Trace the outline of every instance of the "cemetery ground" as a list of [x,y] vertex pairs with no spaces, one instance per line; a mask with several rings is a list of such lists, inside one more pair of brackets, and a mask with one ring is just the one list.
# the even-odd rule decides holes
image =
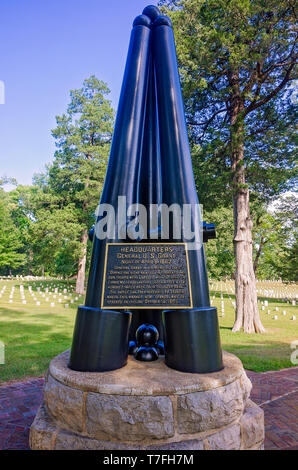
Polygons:
[[[0,365],[0,383],[44,375],[52,358],[61,352],[70,348],[77,306],[84,302],[84,298],[74,293],[74,285],[66,281],[50,280],[46,281],[0,280],[0,340],[5,346],[5,364]],[[298,339],[297,310],[295,303],[297,285],[291,284],[287,285],[280,282],[258,282],[259,305],[262,322],[267,331],[264,335],[254,334],[232,333],[235,298],[233,291],[233,282],[210,281],[211,304],[218,309],[221,333],[222,348],[238,356],[247,370],[259,372],[288,368],[294,365],[291,361],[291,343]]]
[[[73,293],[73,285],[65,281],[32,282],[10,281],[0,281],[0,315],[0,339],[5,347],[5,364],[0,366],[0,383],[24,378],[30,376],[40,376],[44,374],[51,359],[62,351],[70,347],[77,306],[83,302],[83,297]],[[23,293],[20,289],[21,284],[24,288]],[[6,284],[6,290],[2,290]]]
[[[83,303],[83,296],[75,295],[73,283],[54,280],[44,281],[0,280],[0,339],[5,346],[5,364],[0,364],[0,449],[29,449],[29,430],[42,399],[43,377],[52,358],[70,347],[77,306]],[[263,409],[265,414],[265,449],[298,449],[297,408],[297,367],[292,368],[291,355],[293,351],[290,346],[293,341],[297,340],[297,306],[293,304],[296,298],[296,285],[268,282],[258,282],[259,306],[262,320],[267,332],[262,335],[248,335],[241,333],[232,333],[235,298],[233,291],[233,282],[210,281],[211,302],[218,310],[223,348],[237,355],[242,361],[253,384],[251,399]]]

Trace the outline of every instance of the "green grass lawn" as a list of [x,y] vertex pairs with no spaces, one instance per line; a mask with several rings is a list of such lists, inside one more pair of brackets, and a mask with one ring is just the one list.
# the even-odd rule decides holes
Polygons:
[[[47,302],[37,293],[37,300],[42,303],[38,307],[28,292],[28,282],[23,281],[27,303],[23,306],[19,288],[20,281],[0,281],[0,291],[5,283],[8,287],[0,299],[0,340],[5,344],[5,364],[0,365],[0,382],[4,382],[31,376],[39,376],[45,373],[50,361],[53,357],[66,349],[70,348],[77,306],[83,302],[83,298],[79,299],[72,304],[62,294],[63,301],[59,304],[58,297]],[[292,366],[290,359],[292,351],[290,347],[291,342],[298,339],[298,320],[293,321],[289,320],[294,313],[297,317],[297,307],[268,298],[269,306],[261,314],[263,324],[268,332],[262,335],[247,335],[243,333],[232,333],[231,329],[233,324],[234,316],[234,310],[230,300],[224,295],[225,309],[225,317],[219,317],[220,322],[222,345],[224,349],[237,355],[242,361],[245,368],[256,371],[275,370]],[[213,305],[217,307],[221,316],[221,303],[220,294],[217,293]],[[9,295],[12,285],[15,285],[13,303],[9,303]],[[49,281],[48,284],[56,285],[58,281]],[[50,307],[50,301],[55,301],[55,307]],[[42,286],[41,282],[32,289],[35,293],[38,285]],[[60,281],[61,289],[67,285]],[[278,320],[273,320],[274,314],[278,315]],[[282,316],[282,310],[286,310],[286,316]],[[266,313],[269,307],[271,311],[270,316]],[[65,308],[64,303],[69,303],[69,308]],[[277,305],[280,311],[274,311]],[[73,300],[76,295],[72,294]]]
[[[77,306],[83,301],[81,300],[69,305],[69,309],[64,307],[65,303],[70,301],[64,299],[60,305],[55,299],[50,299],[55,303],[55,307],[50,307],[50,303],[37,296],[42,305],[37,306],[29,294],[27,287],[28,283],[23,282],[27,302],[26,306],[22,304],[18,286],[21,282],[9,281],[6,286],[13,284],[16,286],[13,303],[8,303],[10,288],[9,286],[0,300],[0,339],[5,345],[5,364],[0,366],[0,382],[31,376],[39,376],[45,374],[51,358],[70,347]],[[35,293],[40,282],[32,289]],[[0,291],[2,286],[6,282],[0,282]],[[61,288],[67,286],[60,282]]]
[[[226,301],[225,316],[219,318],[222,345],[225,350],[235,354],[240,358],[243,363],[245,368],[253,371],[260,372],[271,370],[278,370],[283,368],[294,367],[290,359],[292,351],[291,347],[291,342],[298,339],[298,325],[297,320],[291,322],[290,318],[296,313],[297,318],[297,308],[276,300],[272,301],[268,299],[269,305],[264,312],[260,310],[262,323],[266,330],[266,334],[255,334],[249,335],[242,332],[233,334],[232,329],[234,318],[234,310],[230,304]],[[220,300],[217,298],[213,305],[218,307],[218,311],[220,315]],[[282,316],[282,310],[286,310],[286,316]],[[272,319],[275,314],[278,316],[278,320]],[[276,306],[279,308],[278,312],[273,310]],[[269,314],[266,313],[268,309],[272,312]]]

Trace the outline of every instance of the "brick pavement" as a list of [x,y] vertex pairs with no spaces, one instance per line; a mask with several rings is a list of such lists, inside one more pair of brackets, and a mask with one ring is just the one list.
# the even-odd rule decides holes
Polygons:
[[38,378],[6,385],[4,384],[0,386],[0,449],[28,449],[29,429],[41,402],[43,394],[42,389],[44,381],[42,378]]
[[251,399],[256,403],[263,408],[265,416],[265,449],[276,449],[274,450],[287,449],[298,450],[298,367],[288,369],[284,369],[280,371],[271,371],[262,373],[258,373],[247,371],[247,374],[252,382],[253,386],[251,394]]
[[[266,437],[265,442],[265,449],[288,450],[293,449],[298,450],[298,367],[277,371],[258,373],[246,371],[253,384],[251,399],[264,409]],[[0,389],[0,450],[9,449],[29,449],[28,440],[30,427],[42,399],[42,388],[44,380],[40,378],[8,384],[1,384]]]

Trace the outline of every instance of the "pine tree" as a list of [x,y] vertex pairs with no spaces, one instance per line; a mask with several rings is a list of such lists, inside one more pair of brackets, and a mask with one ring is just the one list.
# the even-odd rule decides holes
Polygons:
[[[70,102],[65,114],[56,117],[57,126],[52,132],[57,148],[53,164],[49,167],[45,182],[41,179],[40,183],[44,190],[44,197],[43,206],[47,209],[47,200],[52,212],[52,218],[55,219],[55,212],[62,209],[66,211],[68,216],[72,212],[73,224],[80,226],[78,241],[80,245],[77,261],[77,270],[76,293],[83,293],[84,289],[88,232],[93,222],[93,215],[99,200],[99,196],[103,185],[113,128],[114,114],[110,101],[105,97],[109,92],[108,85],[92,76],[84,81],[82,88],[70,91]],[[60,252],[58,265],[61,265],[61,259],[66,256],[66,252]],[[73,235],[73,241],[76,240],[76,229]],[[76,244],[74,250],[78,249]]]
[[25,255],[22,251],[23,247],[23,243],[21,239],[21,234],[18,228],[14,225],[9,208],[9,197],[0,186],[0,268],[1,272],[11,274],[13,270],[17,269],[21,266],[25,264]]
[[234,247],[236,270],[235,276],[236,298],[236,318],[233,331],[238,331],[242,328],[248,333],[264,331],[258,311],[252,248],[252,217],[250,213],[250,189],[260,200],[286,189],[293,174],[294,162],[293,139],[291,131],[293,127],[293,111],[291,81],[295,78],[297,54],[296,14],[292,0],[231,0],[192,0],[170,1],[165,0],[160,3],[172,19],[176,37],[177,50],[186,108],[186,115],[193,147],[194,165],[200,200],[204,205],[228,203],[228,198],[232,199],[234,215]]

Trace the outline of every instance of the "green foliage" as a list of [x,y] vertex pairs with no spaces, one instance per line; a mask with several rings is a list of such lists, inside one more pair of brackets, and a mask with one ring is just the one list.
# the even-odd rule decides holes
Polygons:
[[114,114],[110,101],[105,98],[109,91],[106,84],[93,76],[85,80],[81,89],[70,91],[71,100],[66,114],[56,117],[57,127],[51,132],[55,139],[57,148],[53,165],[49,168],[47,186],[59,198],[58,205],[72,203],[80,212],[80,218],[82,223],[90,226],[92,213],[95,209],[104,180],[105,173],[113,130]]
[[33,268],[33,254],[32,247],[31,226],[34,219],[33,217],[32,196],[36,190],[35,187],[18,185],[15,189],[6,194],[9,202],[11,220],[16,228],[23,244],[22,251],[25,257],[25,262],[20,269],[14,269],[14,275],[21,272],[24,274],[29,274]]
[[35,175],[34,182],[36,190],[31,199],[34,209],[34,221],[30,230],[35,263],[45,267],[46,272],[53,274],[60,274],[65,277],[76,275],[78,268],[78,262],[82,254],[82,234],[94,223],[94,214],[103,185],[113,129],[114,113],[110,103],[105,96],[110,92],[105,83],[92,76],[84,81],[82,88],[70,91],[70,103],[65,114],[56,118],[57,126],[52,132],[57,148],[53,163],[46,168],[46,173],[39,175]]
[[[6,246],[1,250],[0,266],[11,268],[17,275],[20,265],[24,274],[45,274],[69,277],[77,275],[79,260],[82,256],[82,235],[94,223],[94,215],[103,185],[113,129],[114,113],[110,102],[106,97],[109,92],[107,85],[93,76],[84,81],[82,88],[70,91],[70,102],[65,114],[56,117],[57,125],[52,134],[55,139],[57,148],[53,163],[47,166],[44,173],[35,175],[33,181],[33,187],[17,186],[16,189],[6,194],[7,202],[0,204],[0,222],[4,227],[0,235],[0,246]],[[2,179],[2,183],[8,183],[7,179]],[[1,197],[5,193],[1,190]],[[89,243],[87,247],[90,253]]]
[[[42,302],[40,306],[36,305],[28,294],[28,287],[31,283],[22,280],[27,300],[27,305],[22,305],[17,281],[9,281],[8,287],[2,297],[0,310],[1,320],[1,339],[5,345],[5,364],[0,365],[0,382],[44,375],[53,357],[71,347],[73,328],[77,308],[82,299],[69,304],[69,308],[65,309],[62,303],[55,303],[54,309],[49,308],[49,303]],[[242,360],[245,368],[256,371],[274,370],[292,366],[290,359],[290,343],[297,338],[297,324],[289,319],[293,314],[297,315],[296,311],[297,307],[268,298],[269,308],[272,312],[276,306],[287,311],[286,317],[279,317],[278,321],[273,320],[271,316],[262,311],[262,321],[266,327],[267,333],[263,335],[249,335],[241,333],[235,337],[231,330],[233,324],[234,310],[230,301],[224,296],[225,306],[225,317],[219,317],[222,346],[224,350],[234,353]],[[220,312],[221,300],[218,290],[213,304]],[[11,286],[15,285],[14,304],[8,303]],[[38,286],[44,291],[46,284],[57,284],[57,280],[44,283],[40,282]],[[70,281],[59,281],[59,288],[70,287]],[[261,287],[271,289],[273,284],[269,284]],[[4,285],[4,281],[0,281],[0,289]],[[215,293],[211,288],[211,296]],[[37,286],[33,287],[34,292]]]
[[297,279],[294,266],[297,261],[297,241],[293,240],[292,228],[285,229],[285,225],[279,216],[269,214],[266,208],[271,200],[294,187],[297,175],[296,158],[297,135],[295,129],[298,108],[294,106],[292,81],[297,77],[296,14],[292,0],[256,0],[163,0],[158,3],[165,14],[169,15],[173,23],[179,68],[192,153],[194,174],[200,202],[208,212],[204,218],[216,224],[218,239],[206,245],[208,268],[211,276],[218,278],[224,276],[232,277],[234,273],[232,239],[233,225],[230,207],[232,200],[243,190],[249,189],[252,213],[255,224],[253,246],[258,278],[272,278]]
[[2,188],[0,186],[0,272],[7,274],[13,269],[16,269],[25,264],[25,255],[22,251],[23,247],[23,243],[21,239],[21,230],[13,222],[11,210],[9,203],[9,198]]
[[291,98],[293,93],[290,80],[295,79],[297,55],[295,25],[296,17],[292,1],[255,0],[193,0],[165,1],[159,2],[164,12],[171,17],[175,33],[177,51],[187,119],[192,145],[195,175],[201,203],[208,209],[224,204],[230,204],[233,189],[232,150],[244,142],[244,153],[245,177],[254,199],[266,201],[293,186],[295,174],[295,109]]
[[[80,251],[80,243],[79,238],[81,230],[81,226],[77,220],[77,215],[73,205],[69,204],[59,209],[43,208],[36,211],[37,220],[31,226],[30,232],[35,265],[41,267],[42,265],[49,274],[59,274],[71,276],[75,274],[77,266],[77,262]],[[65,267],[61,267],[61,259],[64,258]]]
[[233,213],[231,209],[226,208],[222,208],[208,212],[204,212],[204,219],[209,220],[215,223],[217,236],[215,240],[209,240],[205,246],[206,252],[208,273],[211,278],[218,279],[226,278],[231,279],[235,270],[234,261],[233,238]]
[[261,247],[261,251],[257,271],[257,275],[259,279],[280,279],[294,281],[298,279],[297,237],[298,233],[297,226],[297,196],[289,194],[289,195],[278,200],[268,213],[258,207],[258,214],[256,217],[254,238],[255,242],[254,246],[256,254]]
[[[297,268],[298,264],[297,249],[297,214],[297,196],[290,194],[286,197],[280,198],[276,203],[268,208],[256,202],[252,204],[251,211],[254,223],[253,238],[253,253],[254,265],[257,278],[261,280],[273,279],[281,279],[289,281],[297,281],[298,277]],[[209,241],[205,246],[208,272],[210,277],[217,280],[226,278],[231,280],[234,276],[235,268],[233,241],[233,214],[232,209],[220,207],[210,211],[204,211],[204,220],[215,222],[217,238]]]

